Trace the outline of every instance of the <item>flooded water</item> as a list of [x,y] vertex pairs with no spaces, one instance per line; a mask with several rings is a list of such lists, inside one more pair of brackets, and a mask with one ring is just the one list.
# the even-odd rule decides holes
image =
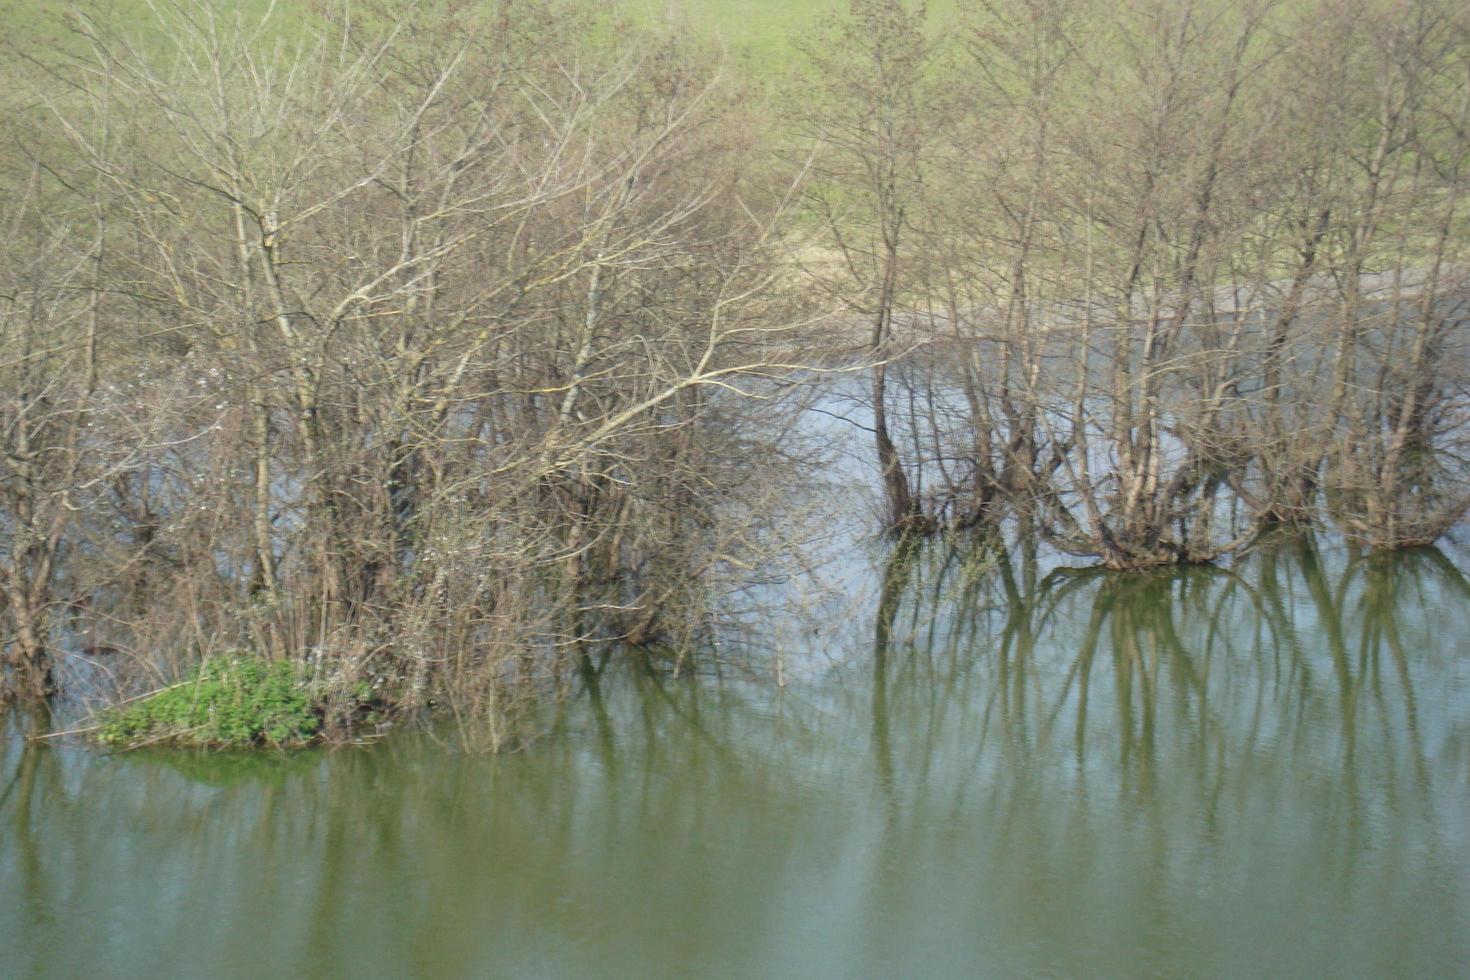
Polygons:
[[495,759],[464,752],[428,734],[403,734],[370,747],[256,758],[170,753],[118,755],[9,737],[0,746],[0,975],[9,976],[1459,976],[1470,975],[1470,592],[1459,557],[1434,550],[1370,561],[1294,539],[1252,552],[1230,568],[1128,576],[1054,572],[1015,549],[934,547],[882,565],[859,614],[824,622],[788,666],[789,684],[611,668],[563,706],[529,749]]

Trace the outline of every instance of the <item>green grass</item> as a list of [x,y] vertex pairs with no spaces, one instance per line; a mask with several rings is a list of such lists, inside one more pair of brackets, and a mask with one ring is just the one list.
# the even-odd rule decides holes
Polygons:
[[631,14],[648,23],[686,23],[697,32],[707,34],[728,48],[731,54],[765,66],[781,65],[789,61],[795,52],[793,41],[811,32],[825,14],[846,10],[846,0],[623,0]]
[[[747,62],[759,73],[783,70],[794,62],[798,54],[797,42],[812,35],[825,17],[845,14],[849,0],[620,0],[631,15],[649,24],[666,23],[685,24],[726,46],[733,57]],[[930,0],[927,6],[931,19],[940,22],[954,14],[959,0]]]
[[[795,61],[797,40],[810,35],[825,16],[844,13],[849,0],[614,0],[614,6],[626,11],[634,20],[654,26],[663,24],[684,25],[726,47],[732,56],[762,74],[783,69]],[[34,43],[50,46],[77,42],[60,15],[74,6],[90,10],[97,19],[130,29],[142,28],[154,18],[145,0],[92,0],[80,3],[75,0],[0,0],[0,23]],[[270,0],[234,0],[220,3],[219,9],[249,20],[270,7]],[[304,0],[277,0],[274,18],[283,25],[306,15]],[[929,0],[930,17],[944,17],[954,10],[958,0]]]

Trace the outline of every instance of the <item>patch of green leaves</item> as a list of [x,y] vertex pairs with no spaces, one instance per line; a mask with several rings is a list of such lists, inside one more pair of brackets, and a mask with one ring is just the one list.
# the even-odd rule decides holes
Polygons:
[[257,655],[238,653],[207,659],[181,683],[124,708],[112,710],[103,718],[97,737],[105,744],[128,747],[154,743],[216,747],[277,746],[299,745],[311,740],[321,728],[321,715],[316,698],[297,666],[289,662],[270,662]]

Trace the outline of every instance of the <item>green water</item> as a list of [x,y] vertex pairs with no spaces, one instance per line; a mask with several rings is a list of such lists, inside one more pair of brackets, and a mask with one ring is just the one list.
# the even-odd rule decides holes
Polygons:
[[785,690],[770,683],[611,669],[547,721],[547,734],[524,751],[495,759],[463,752],[426,734],[402,735],[370,747],[257,760],[191,755],[106,756],[78,746],[29,745],[13,735],[0,746],[0,976],[36,976],[1462,976],[1470,974],[1470,590],[1454,556],[1426,551],[1375,563],[1290,542],[1219,569],[1154,576],[1047,575],[1024,556],[932,551],[891,567],[855,612],[823,621],[805,656],[791,656]]

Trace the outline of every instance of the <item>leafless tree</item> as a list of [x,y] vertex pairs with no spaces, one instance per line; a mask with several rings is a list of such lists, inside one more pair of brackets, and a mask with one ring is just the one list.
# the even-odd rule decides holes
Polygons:
[[[57,133],[31,182],[63,198],[94,186],[106,199],[92,225],[114,229],[104,259],[63,228],[64,269],[38,247],[13,240],[57,285],[16,286],[13,313],[27,303],[60,353],[27,354],[42,343],[31,320],[14,319],[20,371],[15,497],[11,621],[52,601],[28,584],[56,574],[45,554],[84,547],[149,576],[74,583],[72,604],[105,619],[114,645],[164,673],[229,642],[310,663],[336,690],[374,681],[404,709],[450,695],[481,708],[593,641],[660,645],[688,659],[718,618],[709,603],[776,547],[764,532],[777,496],[743,470],[781,464],[754,419],[780,422],[780,383],[806,366],[796,328],[804,318],[776,249],[788,197],[748,178],[746,158],[758,138],[735,85],[685,37],[639,34],[608,45],[595,11],[551,4],[469,5],[402,18],[369,9],[334,8],[291,34],[207,2],[158,5],[148,41],[84,17],[73,21],[78,45],[31,58],[34,104]],[[126,421],[83,437],[98,384]],[[116,326],[117,348],[95,368],[87,339],[99,317]],[[39,625],[15,649],[39,670],[55,652]],[[43,494],[25,469],[41,437],[54,444]],[[84,520],[68,523],[68,487],[91,486]]]

